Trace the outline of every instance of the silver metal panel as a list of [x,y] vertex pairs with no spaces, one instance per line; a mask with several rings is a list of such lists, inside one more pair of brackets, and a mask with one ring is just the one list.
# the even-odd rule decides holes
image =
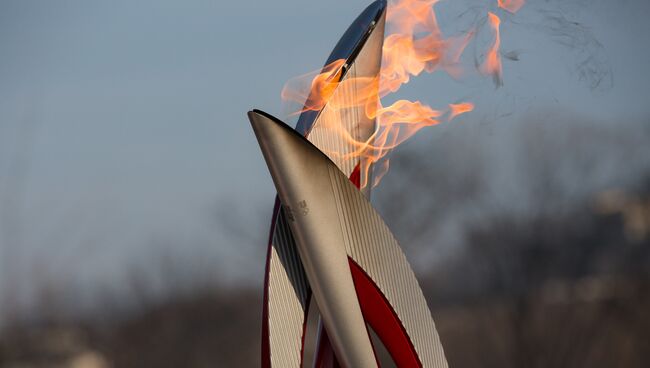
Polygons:
[[345,367],[376,367],[376,362],[363,317],[350,271],[342,233],[338,224],[338,211],[336,205],[332,200],[333,195],[327,166],[336,166],[322,152],[285,124],[268,116],[253,112],[249,116],[285,211],[286,216],[296,241],[296,245],[326,329],[337,357]]
[[270,359],[272,367],[300,367],[302,347],[303,326],[305,318],[309,291],[309,286],[301,262],[297,253],[294,240],[282,209],[278,215],[272,242],[269,264],[268,294],[268,318]]
[[285,209],[307,275],[337,356],[346,367],[374,367],[376,364],[359,305],[347,261],[348,254],[363,268],[378,286],[399,317],[424,367],[445,368],[447,364],[434,323],[419,285],[405,257],[390,231],[368,201],[336,166],[314,146],[283,123],[268,116],[252,112],[250,118],[264,156]]

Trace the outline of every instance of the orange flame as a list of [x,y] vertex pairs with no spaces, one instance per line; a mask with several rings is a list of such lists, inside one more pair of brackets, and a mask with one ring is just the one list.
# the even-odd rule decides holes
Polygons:
[[345,59],[339,59],[325,66],[320,73],[312,77],[313,72],[294,78],[298,83],[305,80],[311,80],[311,86],[307,89],[293,87],[291,80],[285,85],[281,93],[281,98],[286,101],[305,101],[303,109],[293,113],[298,114],[301,112],[310,110],[319,111],[325,106],[331,98],[339,83],[340,76],[342,72],[342,67],[345,63]]
[[411,76],[417,76],[423,71],[431,73],[440,67],[454,75],[460,74],[457,69],[460,56],[469,42],[473,33],[469,31],[465,36],[454,38],[443,38],[433,7],[439,0],[398,0],[388,6],[386,22],[388,26],[393,28],[394,32],[386,37],[384,42],[380,92],[381,97],[398,90],[402,84],[408,83]]
[[515,13],[525,4],[525,0],[497,0],[498,4],[499,7],[506,10],[511,13]]
[[[304,107],[294,113],[299,113],[310,110],[321,111],[318,126],[319,134],[327,134],[332,140],[345,142],[347,147],[335,152],[325,152],[334,160],[360,162],[362,188],[368,185],[369,170],[373,165],[375,169],[373,186],[377,184],[389,166],[387,154],[422,128],[438,124],[441,116],[447,114],[447,121],[474,109],[474,105],[469,102],[450,104],[448,110],[440,111],[418,101],[400,100],[388,106],[382,106],[381,98],[397,91],[413,77],[425,72],[430,73],[440,69],[454,77],[459,77],[463,72],[460,59],[467,45],[474,37],[474,29],[457,37],[444,38],[437,22],[434,6],[438,0],[395,0],[389,4],[386,16],[387,35],[384,40],[381,69],[378,76],[372,77],[342,76],[346,60],[336,60],[318,72],[294,78],[282,89],[282,97],[285,101],[304,102]],[[495,40],[487,53],[485,61],[479,70],[483,73],[493,75],[496,80],[501,80],[501,64],[499,56],[499,17],[489,12],[488,20],[495,33]],[[369,119],[376,122],[369,134],[359,135],[345,117],[361,111]],[[499,0],[499,5],[509,10],[516,7],[512,3],[523,4],[523,0]],[[298,83],[308,84],[307,88],[295,88]]]
[[498,86],[502,84],[502,67],[499,53],[500,43],[500,20],[498,16],[491,12],[488,12],[488,21],[490,26],[493,30],[495,36],[494,41],[487,53],[485,60],[480,69],[482,73],[493,76],[495,82]]
[[467,102],[463,103],[453,104],[449,104],[450,111],[448,119],[450,121],[459,115],[460,115],[467,112],[473,111],[474,107],[475,106],[471,103]]

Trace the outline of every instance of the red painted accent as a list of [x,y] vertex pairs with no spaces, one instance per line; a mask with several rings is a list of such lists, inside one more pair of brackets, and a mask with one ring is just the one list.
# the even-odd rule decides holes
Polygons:
[[320,334],[318,340],[318,347],[316,352],[314,368],[341,368],[338,362],[334,353],[333,348],[327,334],[325,328],[320,328]]
[[305,301],[306,305],[305,306],[303,322],[301,342],[300,361],[300,367],[304,366],[303,365],[304,356],[305,340],[307,331],[309,310],[311,306],[311,300],[312,302],[311,293],[311,289],[308,289],[308,294]]
[[262,327],[261,358],[261,368],[271,368],[270,353],[270,348],[268,318],[268,288],[270,265],[270,258],[274,231],[280,208],[280,201],[278,196],[276,195],[270,229],[267,252],[265,271],[264,286],[263,296]]
[[414,347],[401,322],[386,298],[374,282],[358,264],[349,258],[349,263],[358,298],[362,311],[366,323],[370,325],[382,342],[390,354],[397,367],[422,367]]
[[360,188],[360,179],[361,181],[360,174],[360,164],[358,163],[353,170],[349,178],[352,183],[358,188]]

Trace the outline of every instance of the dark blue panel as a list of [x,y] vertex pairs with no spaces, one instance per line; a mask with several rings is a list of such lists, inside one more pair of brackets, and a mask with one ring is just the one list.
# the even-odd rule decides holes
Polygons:
[[[349,27],[340,39],[336,45],[325,63],[327,65],[339,59],[346,59],[349,65],[360,50],[368,35],[373,22],[377,22],[387,6],[386,0],[378,0],[369,5],[356,19]],[[304,135],[308,133],[320,111],[305,111],[300,116],[296,128],[297,131]]]

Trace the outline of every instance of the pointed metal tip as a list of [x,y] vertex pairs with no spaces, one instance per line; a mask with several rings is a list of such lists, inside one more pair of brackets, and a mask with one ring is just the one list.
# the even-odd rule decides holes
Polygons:
[[[271,150],[275,151],[282,146],[291,143],[288,141],[301,140],[310,145],[310,143],[301,135],[288,125],[277,118],[261,110],[254,109],[248,112],[249,120],[266,159]],[[292,138],[287,138],[292,136]]]
[[260,110],[251,110],[248,114],[249,119],[268,167],[277,184],[279,178],[288,174],[284,171],[286,165],[290,163],[294,164],[296,160],[300,161],[300,153],[314,149],[319,152],[314,146],[292,128],[280,120],[267,113]]
[[[316,186],[313,182],[317,176],[328,175],[327,166],[336,167],[334,163],[321,151],[298,132],[278,119],[262,111],[252,110],[248,115],[261,150],[277,190],[283,203],[292,203],[303,189]],[[317,171],[321,174],[316,175]]]
[[272,116],[260,110],[255,109],[248,111],[247,115],[254,131],[257,133],[259,127],[265,123],[269,120],[271,121],[276,120]]
[[261,111],[259,110],[250,110],[252,111],[248,111],[247,115],[252,128],[255,134],[259,141],[259,135],[258,133],[261,128],[261,126],[268,122],[264,121],[267,120],[271,120],[269,119],[265,119],[265,117]]

